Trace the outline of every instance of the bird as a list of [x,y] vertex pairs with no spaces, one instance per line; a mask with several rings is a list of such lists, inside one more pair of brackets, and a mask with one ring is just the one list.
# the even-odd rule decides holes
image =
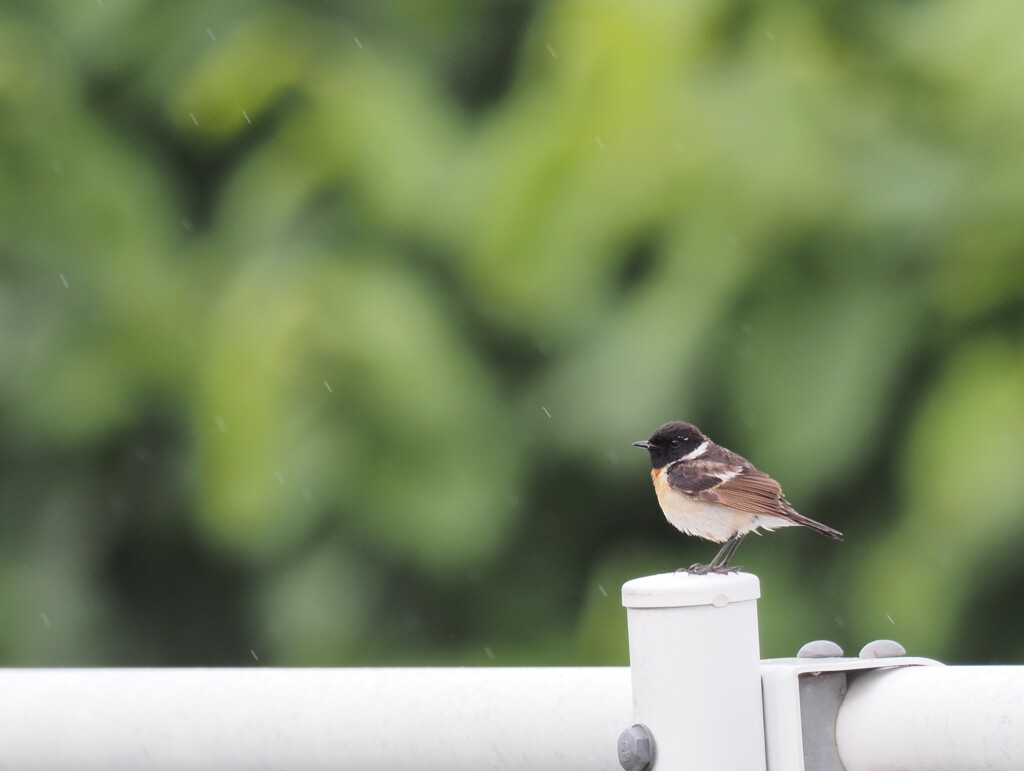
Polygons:
[[649,452],[652,469],[651,474],[659,503],[668,522],[685,534],[724,544],[708,565],[694,564],[686,572],[700,575],[712,573],[732,573],[742,569],[728,564],[746,535],[761,528],[767,531],[790,526],[803,526],[835,540],[843,540],[841,532],[800,514],[788,503],[778,482],[743,457],[715,443],[694,425],[679,420],[663,424],[647,439],[632,444]]

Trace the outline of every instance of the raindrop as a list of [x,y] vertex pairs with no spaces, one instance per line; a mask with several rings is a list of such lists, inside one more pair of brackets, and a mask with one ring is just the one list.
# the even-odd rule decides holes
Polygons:
[[63,285],[66,289],[69,288],[69,285],[64,274],[60,272],[59,276],[61,281]]
[[242,110],[243,117],[244,117],[247,122],[247,123],[251,125],[252,121],[251,121],[250,117],[245,110]]
[[193,232],[194,228],[193,223],[187,218],[182,218],[180,221],[181,227],[187,232]]
[[607,598],[608,594],[603,585],[599,583],[598,588],[602,595]]
[[331,387],[327,381],[323,381],[324,384],[326,389],[329,393],[333,393],[333,391]]
[[259,663],[259,658],[254,650],[250,649],[250,653],[255,661]]
[[895,623],[893,619],[890,614],[886,614],[886,618],[888,619],[890,623],[894,625]]
[[354,40],[357,46],[361,49],[363,48],[363,47],[358,37],[353,37]]
[[213,31],[209,28],[206,28],[206,32],[212,42],[216,42],[217,40],[216,36]]
[[50,620],[45,612],[41,612],[40,617],[44,625],[48,628],[52,627],[51,626]]
[[274,474],[280,484],[283,485],[285,484],[285,480],[283,475],[282,474],[279,470],[275,470]]
[[485,646],[484,651],[488,658],[493,661],[497,658],[489,646]]
[[227,429],[226,422],[223,417],[218,415],[214,417],[214,421],[218,430],[222,434],[227,434]]
[[555,50],[549,42],[546,46],[548,51],[550,54],[552,58],[557,58],[557,55]]
[[194,124],[194,125],[198,126],[198,122],[196,117],[193,112],[189,112],[189,114]]
[[548,418],[552,418],[551,414],[546,407],[542,407],[542,409],[545,414]]
[[597,143],[599,147],[602,151],[606,149],[600,137],[596,136],[595,138]]

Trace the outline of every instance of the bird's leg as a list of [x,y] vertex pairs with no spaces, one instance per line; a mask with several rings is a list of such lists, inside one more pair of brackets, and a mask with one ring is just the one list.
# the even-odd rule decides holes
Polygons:
[[699,564],[692,565],[688,571],[693,574],[700,575],[711,573],[728,573],[739,572],[742,568],[729,566],[729,562],[747,533],[735,535],[724,543],[720,550],[709,564],[705,565]]
[[726,573],[737,572],[742,569],[738,567],[730,567],[728,564],[746,535],[746,532],[735,536],[727,542],[723,548],[712,562],[712,570],[717,573]]
[[724,543],[722,547],[710,564],[716,568],[727,564],[729,559],[743,536],[735,535]]
[[690,567],[688,572],[699,575],[703,575],[708,573],[733,572],[739,569],[729,569],[725,567],[744,536],[738,534],[724,543],[720,550],[709,564],[705,565],[699,564],[695,564]]

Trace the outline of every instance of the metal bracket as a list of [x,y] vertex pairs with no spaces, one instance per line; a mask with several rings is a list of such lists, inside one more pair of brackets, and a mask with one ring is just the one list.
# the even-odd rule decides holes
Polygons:
[[[843,771],[836,743],[835,727],[837,714],[847,691],[848,679],[862,672],[885,668],[915,666],[942,666],[941,662],[919,657],[894,656],[879,658],[845,658],[841,657],[768,659],[761,662],[761,668],[767,765],[768,771]],[[866,649],[861,656],[871,656],[871,652]]]

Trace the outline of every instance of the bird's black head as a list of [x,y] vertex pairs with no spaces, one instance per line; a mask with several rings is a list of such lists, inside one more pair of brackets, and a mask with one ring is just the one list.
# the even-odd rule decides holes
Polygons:
[[657,469],[698,451],[703,443],[708,441],[707,437],[693,425],[685,422],[678,421],[665,424],[655,431],[648,440],[634,442],[633,445],[648,450],[653,468]]

